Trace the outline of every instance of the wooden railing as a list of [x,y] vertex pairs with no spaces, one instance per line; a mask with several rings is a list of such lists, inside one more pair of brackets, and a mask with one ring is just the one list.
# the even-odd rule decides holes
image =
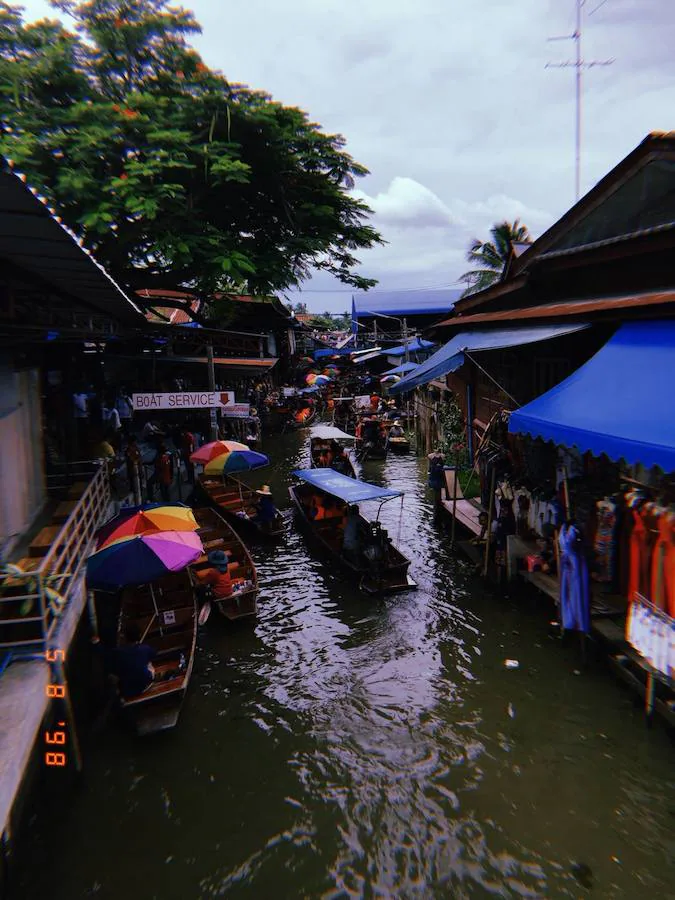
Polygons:
[[[107,516],[110,500],[109,478],[105,465],[101,465],[92,477],[77,504],[60,530],[45,556],[34,570],[21,575],[4,575],[2,587],[12,584],[25,584],[25,591],[19,595],[13,594],[0,596],[0,628],[6,639],[0,639],[0,650],[19,650],[41,652],[48,647],[79,586],[81,576],[97,530]],[[30,614],[4,616],[2,607],[8,604],[15,609],[23,604],[31,607]]]

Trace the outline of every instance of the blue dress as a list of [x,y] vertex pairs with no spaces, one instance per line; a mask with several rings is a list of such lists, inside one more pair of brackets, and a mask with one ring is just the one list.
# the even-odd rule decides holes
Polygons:
[[558,537],[560,552],[560,604],[563,629],[580,631],[586,633],[590,632],[590,584],[587,564],[585,559],[580,530],[574,525],[562,525]]

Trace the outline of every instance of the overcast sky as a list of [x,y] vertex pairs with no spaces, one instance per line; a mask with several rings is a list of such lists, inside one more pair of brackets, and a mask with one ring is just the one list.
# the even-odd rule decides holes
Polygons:
[[[362,274],[379,279],[380,290],[452,287],[466,267],[463,255],[472,236],[485,237],[492,222],[519,217],[536,237],[574,202],[574,69],[545,69],[546,62],[573,59],[573,41],[547,42],[547,38],[574,32],[575,0],[252,0],[194,0],[183,5],[194,10],[204,30],[195,43],[207,62],[233,80],[266,90],[283,103],[301,106],[326,130],[346,135],[349,152],[372,172],[356,186],[375,211],[374,222],[389,244],[362,255]],[[675,0],[586,0],[582,55],[588,60],[616,59],[612,66],[594,68],[585,74],[581,189],[587,190],[651,131],[675,129]],[[304,298],[313,310],[349,308],[351,290],[320,275],[307,286]],[[46,0],[22,0],[29,20],[50,12]]]

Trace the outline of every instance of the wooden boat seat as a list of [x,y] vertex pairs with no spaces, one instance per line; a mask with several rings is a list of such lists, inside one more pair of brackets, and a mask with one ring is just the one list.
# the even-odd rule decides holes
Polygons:
[[151,697],[155,697],[162,694],[171,693],[182,688],[184,681],[184,676],[181,672],[178,677],[152,684],[148,689],[138,696],[122,701],[123,706],[130,706],[144,701]]
[[62,526],[58,524],[45,526],[34,538],[29,547],[29,555],[32,557],[45,557],[51,547],[58,539],[59,535],[62,530]]

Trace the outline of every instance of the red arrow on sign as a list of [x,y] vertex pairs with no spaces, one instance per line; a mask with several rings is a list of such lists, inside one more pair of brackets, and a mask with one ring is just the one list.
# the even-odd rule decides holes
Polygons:
[[225,392],[221,393],[220,394],[220,401],[223,406],[227,406],[229,402],[230,397],[229,393]]

